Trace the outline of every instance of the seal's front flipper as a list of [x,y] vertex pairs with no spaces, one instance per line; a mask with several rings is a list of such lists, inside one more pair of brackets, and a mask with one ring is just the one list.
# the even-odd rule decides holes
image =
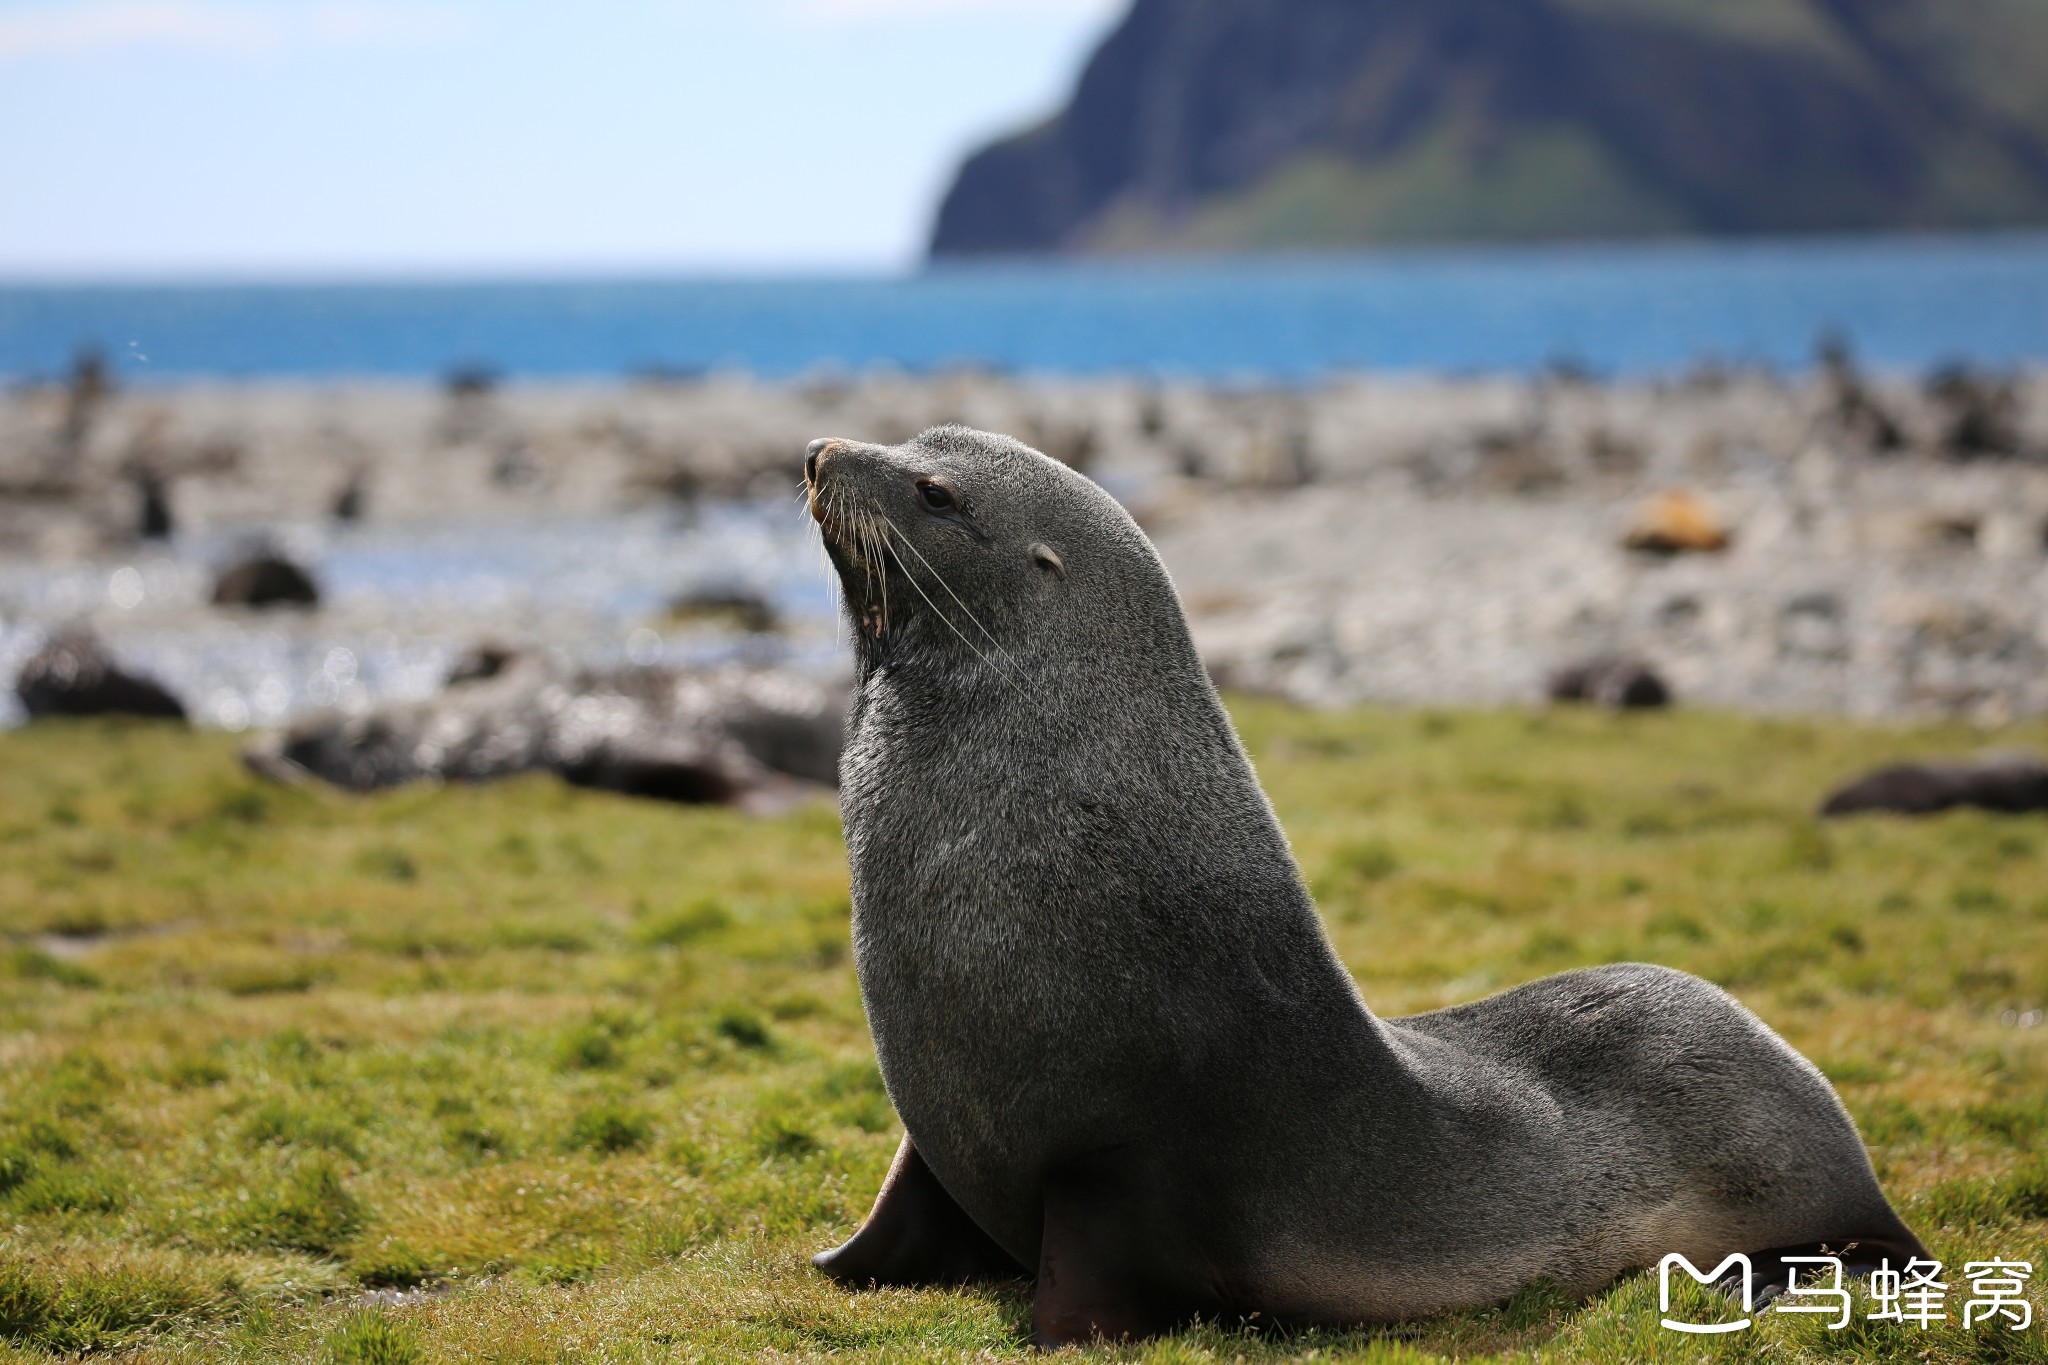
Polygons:
[[1043,1185],[1043,1234],[1033,1309],[1033,1344],[1048,1349],[1077,1342],[1142,1338],[1167,1332],[1199,1311],[1200,1305],[1172,1287],[1175,1277],[1153,1213],[1107,1153],[1049,1174]]
[[1025,1278],[1028,1272],[982,1231],[943,1188],[906,1135],[867,1220],[846,1244],[813,1257],[813,1264],[840,1283],[855,1287],[948,1285],[988,1279]]

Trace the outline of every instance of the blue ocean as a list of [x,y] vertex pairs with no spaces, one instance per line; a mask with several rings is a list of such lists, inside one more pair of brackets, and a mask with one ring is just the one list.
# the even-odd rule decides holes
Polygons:
[[0,374],[18,379],[59,373],[83,346],[103,351],[126,382],[262,378],[423,377],[471,366],[507,376],[598,377],[739,370],[769,377],[890,366],[914,371],[968,365],[1024,374],[1136,373],[1194,378],[1298,381],[1337,371],[1523,372],[1560,362],[1615,376],[1664,374],[1704,362],[1803,366],[1822,332],[1840,332],[1875,366],[1911,370],[1951,361],[2003,364],[2048,357],[2048,234],[1422,250],[1335,257],[1031,264],[938,268],[903,276],[369,284],[0,286]]

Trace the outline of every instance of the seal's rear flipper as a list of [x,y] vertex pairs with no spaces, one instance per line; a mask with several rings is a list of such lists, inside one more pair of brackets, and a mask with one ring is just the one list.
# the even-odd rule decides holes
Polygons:
[[846,1244],[813,1257],[813,1264],[840,1283],[855,1287],[948,1285],[980,1280],[1026,1278],[1029,1273],[982,1231],[943,1188],[906,1135],[867,1220]]
[[1033,1308],[1033,1344],[1049,1350],[1075,1342],[1144,1338],[1166,1332],[1195,1316],[1203,1306],[1174,1288],[1175,1272],[1159,1236],[1159,1222],[1128,1179],[1119,1174],[1111,1152],[1049,1172],[1043,1186],[1043,1233]]

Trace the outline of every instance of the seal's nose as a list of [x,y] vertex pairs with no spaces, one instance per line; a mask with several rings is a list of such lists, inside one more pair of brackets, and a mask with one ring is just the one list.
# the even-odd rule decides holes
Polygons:
[[808,444],[805,471],[806,481],[814,484],[817,476],[817,469],[821,458],[835,443],[834,438],[820,438]]

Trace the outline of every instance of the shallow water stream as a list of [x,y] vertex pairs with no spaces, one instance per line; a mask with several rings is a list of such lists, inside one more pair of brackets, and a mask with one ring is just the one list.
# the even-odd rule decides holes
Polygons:
[[[688,514],[665,508],[609,515],[381,523],[354,529],[311,524],[178,537],[116,558],[65,564],[0,558],[0,725],[24,720],[12,686],[20,667],[55,629],[88,623],[104,637],[127,668],[153,677],[179,695],[200,725],[236,730],[279,724],[313,708],[419,698],[437,691],[456,657],[481,642],[541,645],[586,663],[708,662],[737,657],[812,670],[829,670],[840,658],[831,581],[807,517],[787,502],[705,502]],[[209,601],[217,570],[265,542],[310,570],[322,590],[322,606],[310,611],[216,608]],[[709,590],[752,593],[770,604],[782,625],[774,634],[749,634],[670,611],[677,598]]]

